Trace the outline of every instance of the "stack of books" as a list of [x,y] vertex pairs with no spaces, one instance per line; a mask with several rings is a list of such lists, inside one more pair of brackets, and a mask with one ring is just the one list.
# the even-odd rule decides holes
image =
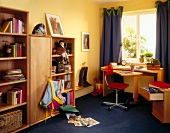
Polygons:
[[13,70],[9,70],[7,71],[5,76],[3,76],[4,80],[7,81],[12,81],[25,80],[25,78],[23,74],[22,73],[21,69],[11,69]]
[[13,88],[12,89],[7,91],[7,104],[10,105],[14,105],[19,104],[25,102],[26,102],[26,87],[23,85],[19,85],[21,86],[17,86]]

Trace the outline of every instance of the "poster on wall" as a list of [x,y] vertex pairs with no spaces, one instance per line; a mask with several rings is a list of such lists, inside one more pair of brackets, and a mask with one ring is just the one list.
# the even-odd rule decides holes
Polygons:
[[90,51],[90,33],[86,32],[82,32],[82,51]]
[[58,16],[46,13],[46,18],[48,26],[49,27],[51,36],[64,36],[64,33],[60,19],[60,17]]

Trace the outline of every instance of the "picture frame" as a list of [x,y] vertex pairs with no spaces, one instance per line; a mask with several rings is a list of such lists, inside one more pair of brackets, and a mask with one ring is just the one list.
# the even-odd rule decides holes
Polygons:
[[60,19],[60,17],[58,16],[46,13],[46,18],[47,22],[50,32],[51,36],[64,36],[64,33]]
[[90,33],[86,32],[82,32],[82,51],[90,51]]

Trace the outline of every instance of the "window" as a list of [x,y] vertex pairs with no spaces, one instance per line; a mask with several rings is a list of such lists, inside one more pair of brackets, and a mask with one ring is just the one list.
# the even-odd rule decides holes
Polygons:
[[156,11],[155,9],[153,10],[145,11],[141,11],[128,13],[124,13],[122,19],[122,47],[122,59],[127,61],[130,62],[139,62],[140,55],[145,53],[146,52],[150,52],[153,54],[153,58],[155,57],[156,39]]

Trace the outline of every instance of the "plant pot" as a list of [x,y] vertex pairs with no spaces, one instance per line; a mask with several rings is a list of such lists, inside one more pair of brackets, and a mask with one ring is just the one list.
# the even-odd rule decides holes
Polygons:
[[144,63],[144,58],[139,58],[140,63]]
[[147,63],[151,63],[152,58],[150,57],[146,57],[146,61]]

